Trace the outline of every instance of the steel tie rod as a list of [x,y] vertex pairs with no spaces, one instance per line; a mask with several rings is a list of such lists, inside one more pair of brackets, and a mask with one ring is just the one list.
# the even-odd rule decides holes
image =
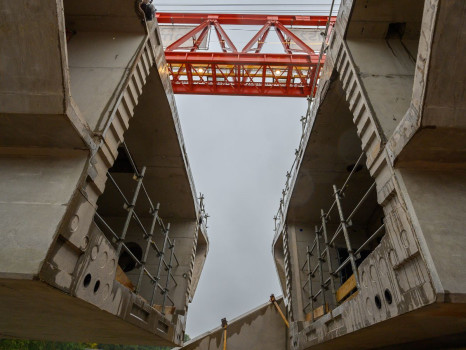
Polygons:
[[127,244],[122,243],[122,247],[135,262],[136,262],[137,266],[141,266],[142,265],[138,258],[134,255],[134,253],[125,245]]
[[344,192],[349,181],[357,168],[365,153],[364,150],[360,155],[352,169],[345,182],[341,187],[343,192]]
[[380,232],[384,229],[385,225],[386,224],[382,224],[371,236],[367,239],[355,253],[356,255],[360,253],[367,245],[368,244],[379,235]]
[[95,214],[95,215],[104,225],[112,234],[116,240],[119,240],[119,237],[107,223],[96,211]]
[[352,218],[356,213],[364,202],[365,202],[369,195],[372,190],[375,189],[376,183],[374,182],[365,193],[361,199],[355,207],[349,216],[348,215],[347,221],[350,221]]
[[124,201],[126,205],[130,205],[130,203],[129,201],[113,177],[109,171],[107,174],[107,176],[111,181],[114,186],[120,194]]

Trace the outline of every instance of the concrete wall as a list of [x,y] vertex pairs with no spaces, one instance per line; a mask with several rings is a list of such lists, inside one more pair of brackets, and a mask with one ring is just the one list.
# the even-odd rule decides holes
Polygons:
[[101,123],[107,120],[112,110],[108,108],[115,99],[124,79],[127,75],[144,37],[143,33],[127,33],[117,31],[113,32],[78,32],[72,36],[67,45],[70,76],[71,93],[73,98],[92,130],[99,131],[103,128]]
[[410,106],[418,47],[423,5],[423,0],[407,1],[396,0],[383,2],[371,1],[354,1],[353,10],[347,30],[346,41],[366,92],[385,136],[389,138],[407,111]]
[[23,150],[17,153],[11,151],[7,154],[0,154],[0,216],[2,220],[0,231],[0,263],[2,267],[0,275],[5,276],[18,274],[29,276],[37,275],[47,254],[48,250],[54,239],[56,233],[79,181],[82,179],[88,155],[83,151],[70,151],[59,154],[55,151],[47,150]]
[[0,31],[0,77],[0,146],[17,147],[47,147],[86,148],[84,137],[88,136],[85,123],[73,110],[69,100],[69,79],[67,67],[65,28],[62,2],[58,0],[47,0],[41,2],[17,1],[11,2],[7,1],[0,3],[0,21],[2,25]]
[[[23,274],[23,278],[36,277],[42,267],[47,253],[61,226],[76,194],[79,184],[85,178],[91,148],[96,147],[87,124],[76,111],[70,100],[63,10],[62,1],[44,1],[39,4],[23,1],[1,3],[0,8],[2,20],[0,64],[0,152],[2,159],[1,174],[2,178],[2,217],[5,224],[1,230],[3,246],[2,265],[6,274]],[[74,221],[70,229],[74,229]]]
[[[466,110],[466,93],[464,87],[466,83],[466,69],[460,57],[466,49],[465,33],[466,29],[466,21],[465,4],[462,0],[448,1],[426,1],[425,14],[425,26],[423,22],[423,30],[424,40],[432,40],[431,45],[421,45],[420,47],[423,51],[423,58],[430,51],[430,58],[427,72],[418,71],[418,81],[422,79],[422,74],[427,74],[427,84],[425,92],[422,122],[423,126],[430,126],[435,125],[439,128],[445,128],[466,129],[466,123],[464,117]],[[431,13],[434,13],[435,6],[438,6],[435,25],[431,24]],[[429,28],[434,29],[432,38],[428,33]],[[423,89],[420,89],[414,97],[418,97]]]
[[[255,309],[228,322],[227,333],[227,349],[230,350],[287,350],[287,329],[284,322],[273,304],[267,303]],[[223,327],[218,327],[188,342],[185,346],[179,349],[188,350],[222,350],[224,345]],[[284,307],[282,299],[279,299],[279,304],[284,313]]]
[[[456,130],[429,129],[430,137],[419,138],[416,142],[407,143],[408,137],[420,125],[413,112],[420,113],[413,106],[428,102],[422,93],[426,70],[434,73],[437,68],[429,69],[427,54],[437,27],[441,35],[444,25],[435,23],[436,17],[448,21],[442,14],[464,7],[464,3],[427,1],[422,19],[423,1],[342,1],[337,23],[331,39],[317,95],[311,108],[310,125],[303,138],[307,143],[301,150],[297,171],[291,175],[291,190],[286,194],[284,207],[286,222],[281,217],[274,243],[276,249],[279,236],[284,227],[306,222],[306,210],[309,223],[313,222],[310,204],[298,210],[301,203],[324,204],[323,196],[317,193],[318,185],[303,186],[313,169],[324,169],[326,164],[335,176],[341,167],[332,162],[336,157],[327,157],[323,163],[314,149],[326,153],[331,145],[336,145],[335,137],[326,139],[326,123],[337,114],[340,118],[331,131],[337,136],[346,121],[354,122],[369,174],[376,182],[376,200],[383,209],[385,235],[369,256],[357,267],[361,285],[358,294],[315,322],[291,322],[291,344],[294,349],[367,349],[433,337],[448,337],[460,331],[465,309],[462,294],[444,292],[443,283],[456,292],[462,289],[463,274],[451,268],[464,264],[459,253],[464,248],[461,240],[463,187],[464,139],[460,123]],[[388,32],[391,23],[406,23],[406,37],[394,41]],[[401,158],[395,164],[393,150],[401,145],[406,146],[409,157]],[[416,37],[418,33],[421,29],[416,68],[410,61],[416,52]],[[300,255],[299,241],[295,238],[297,247],[290,246],[290,255]],[[380,216],[376,215],[366,223],[366,227],[373,227]],[[296,278],[285,268],[285,280]],[[451,213],[451,203],[457,203],[458,212]],[[291,305],[299,302],[291,293]],[[334,94],[340,94],[344,101],[337,99]],[[351,196],[347,195],[342,201],[347,202]],[[439,245],[440,236],[446,245]],[[457,103],[455,113],[462,108]],[[436,182],[442,182],[441,186],[434,187]],[[334,88],[341,83],[341,90]]]
[[404,115],[410,106],[414,75],[415,61],[417,46],[417,40],[407,40],[391,39],[387,40],[367,39],[348,39],[347,43],[375,112],[386,137],[390,137]]
[[[19,279],[0,279],[0,312],[8,317],[0,317],[0,327],[2,334],[2,338],[14,338],[70,342],[101,342],[107,344],[122,344],[134,345],[135,343],[149,345],[162,344],[171,345],[160,336],[146,330],[137,323],[137,319],[133,316],[133,322],[128,322],[81,299],[70,297],[66,294],[42,282],[37,281],[33,282]],[[134,312],[129,304],[119,304],[127,296],[124,289],[109,290],[107,295],[112,305],[119,305],[122,314]],[[157,318],[150,320],[151,326],[157,326]],[[101,289],[98,294],[104,291],[105,284]],[[94,284],[89,289],[93,292]]]
[[405,160],[417,161],[422,160],[437,162],[464,162],[466,146],[464,113],[465,115],[465,68],[461,61],[459,52],[464,52],[466,44],[464,39],[465,21],[464,2],[459,0],[445,1],[430,0],[425,1],[414,81],[411,106],[398,126],[393,136],[389,141],[387,149],[392,163]]
[[101,0],[97,2],[77,0],[63,0],[65,11],[65,18],[69,29],[79,32],[89,32],[94,31],[107,32],[144,33],[145,24],[137,14],[134,2],[125,0]]
[[[64,42],[64,21],[62,15],[62,5],[60,0],[49,0],[38,2],[21,0],[12,2],[4,1],[0,6],[0,21],[2,25],[0,32],[0,45],[2,49],[0,53],[0,103],[2,113],[60,114],[65,112],[65,100],[67,96],[66,75],[66,60],[63,54]],[[38,124],[41,119],[36,119]],[[61,31],[61,35],[56,34]]]
[[418,231],[422,236],[420,240],[424,243],[434,264],[433,268],[437,273],[446,299],[451,300],[464,301],[466,288],[466,270],[460,267],[466,265],[466,237],[464,233],[466,206],[466,171],[458,169],[439,168],[435,169],[427,164],[423,167],[411,168],[404,167],[397,169],[403,181],[411,207],[415,214]]
[[[173,345],[182,343],[186,316],[186,302],[194,292],[192,272],[198,245],[202,247],[196,275],[200,274],[207,249],[206,227],[196,226],[201,214],[197,201],[161,45],[156,39],[157,23],[147,26],[136,14],[133,1],[63,1],[46,0],[39,4],[24,1],[2,2],[0,6],[0,44],[0,74],[3,78],[0,83],[0,215],[3,226],[0,230],[1,297],[0,312],[12,318],[0,323],[0,332],[11,337],[72,341],[91,341],[133,344]],[[180,240],[180,286],[175,296],[180,312],[171,318],[165,317],[145,300],[114,280],[118,259],[114,246],[93,222],[98,200],[106,189],[108,171],[117,159],[119,146],[124,140],[136,148],[135,161],[142,166],[149,157],[152,177],[147,177],[148,192],[158,194],[154,202],[160,201],[165,212],[175,224],[174,229]],[[153,136],[141,133],[156,125],[163,137],[153,143]],[[168,164],[176,164],[174,175]],[[160,102],[158,110],[154,113],[155,102]],[[116,204],[121,211],[122,201]],[[71,44],[67,51],[66,39]],[[96,327],[92,322],[102,322]]]

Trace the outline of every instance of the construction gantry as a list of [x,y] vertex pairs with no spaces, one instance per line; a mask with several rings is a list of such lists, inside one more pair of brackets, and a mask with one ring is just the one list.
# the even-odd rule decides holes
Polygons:
[[[166,47],[165,52],[174,92],[181,94],[196,94],[305,97],[311,95],[312,83],[320,72],[319,55],[293,31],[293,27],[312,29],[316,35],[319,46],[322,40],[322,34],[327,22],[328,16],[287,16],[224,14],[158,13],[156,17],[159,24],[193,24],[198,25],[180,38]],[[261,27],[249,42],[240,51],[221,25],[239,26],[252,25]],[[274,28],[283,48],[284,53],[263,53],[262,50],[272,27]],[[207,37],[211,28],[215,30],[221,48],[221,52],[199,52],[200,45]],[[332,26],[335,18],[331,18]],[[324,55],[320,61],[324,62]]]

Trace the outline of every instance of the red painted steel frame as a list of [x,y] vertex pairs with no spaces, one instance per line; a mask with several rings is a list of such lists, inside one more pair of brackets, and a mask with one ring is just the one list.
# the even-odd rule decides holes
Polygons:
[[166,52],[167,61],[171,63],[209,64],[212,63],[218,64],[233,65],[237,64],[242,65],[267,65],[284,67],[295,66],[310,66],[318,63],[318,55],[291,55],[287,54],[241,53],[224,53],[202,52],[178,52]]
[[[327,16],[310,16],[288,15],[269,15],[253,14],[249,15],[241,14],[216,14],[182,13],[157,13],[156,16],[158,23],[169,24],[199,24],[209,19],[215,18],[221,25],[264,25],[267,20],[272,19],[276,20],[283,24],[288,26],[292,25],[297,26],[325,26],[328,18]],[[337,17],[332,17],[331,22],[335,21]]]
[[[257,15],[212,14],[157,13],[158,23],[188,24],[199,24],[198,26],[166,48],[165,55],[168,63],[174,92],[182,94],[209,94],[232,95],[271,96],[304,97],[311,94],[311,85],[317,70],[318,55],[284,25],[311,26],[324,26],[327,20],[326,16],[281,16]],[[239,52],[220,24],[237,25],[262,25],[262,27],[243,49]],[[260,52],[271,27],[274,27],[284,48],[284,54],[264,54]],[[215,29],[223,52],[197,52],[199,45],[211,26]],[[291,39],[301,49],[292,51],[290,45]],[[194,37],[194,41],[191,47],[187,49],[183,45]],[[181,47],[188,51],[176,51]],[[298,51],[306,54],[292,54]]]

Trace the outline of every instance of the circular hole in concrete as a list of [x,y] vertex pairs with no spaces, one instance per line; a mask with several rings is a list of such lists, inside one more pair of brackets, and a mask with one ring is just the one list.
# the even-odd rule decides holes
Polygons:
[[384,292],[384,296],[386,301],[387,301],[388,304],[392,304],[393,298],[392,300],[392,295],[390,291],[391,290],[386,289]]
[[95,293],[99,290],[100,286],[100,280],[97,280],[94,286],[94,293]]
[[375,299],[375,303],[377,308],[380,309],[381,309],[382,305],[381,300],[379,295],[376,295],[374,299]]
[[[123,251],[119,258],[118,263],[121,268],[124,272],[128,272],[133,270],[136,266],[136,262],[126,250],[123,250]],[[125,243],[127,248],[128,248],[135,257],[140,261],[142,258],[142,253],[143,255],[142,249],[139,244],[138,244],[134,242],[127,242],[129,243]]]
[[83,283],[84,287],[88,287],[91,281],[92,277],[90,273],[88,273],[85,277],[83,281]]

